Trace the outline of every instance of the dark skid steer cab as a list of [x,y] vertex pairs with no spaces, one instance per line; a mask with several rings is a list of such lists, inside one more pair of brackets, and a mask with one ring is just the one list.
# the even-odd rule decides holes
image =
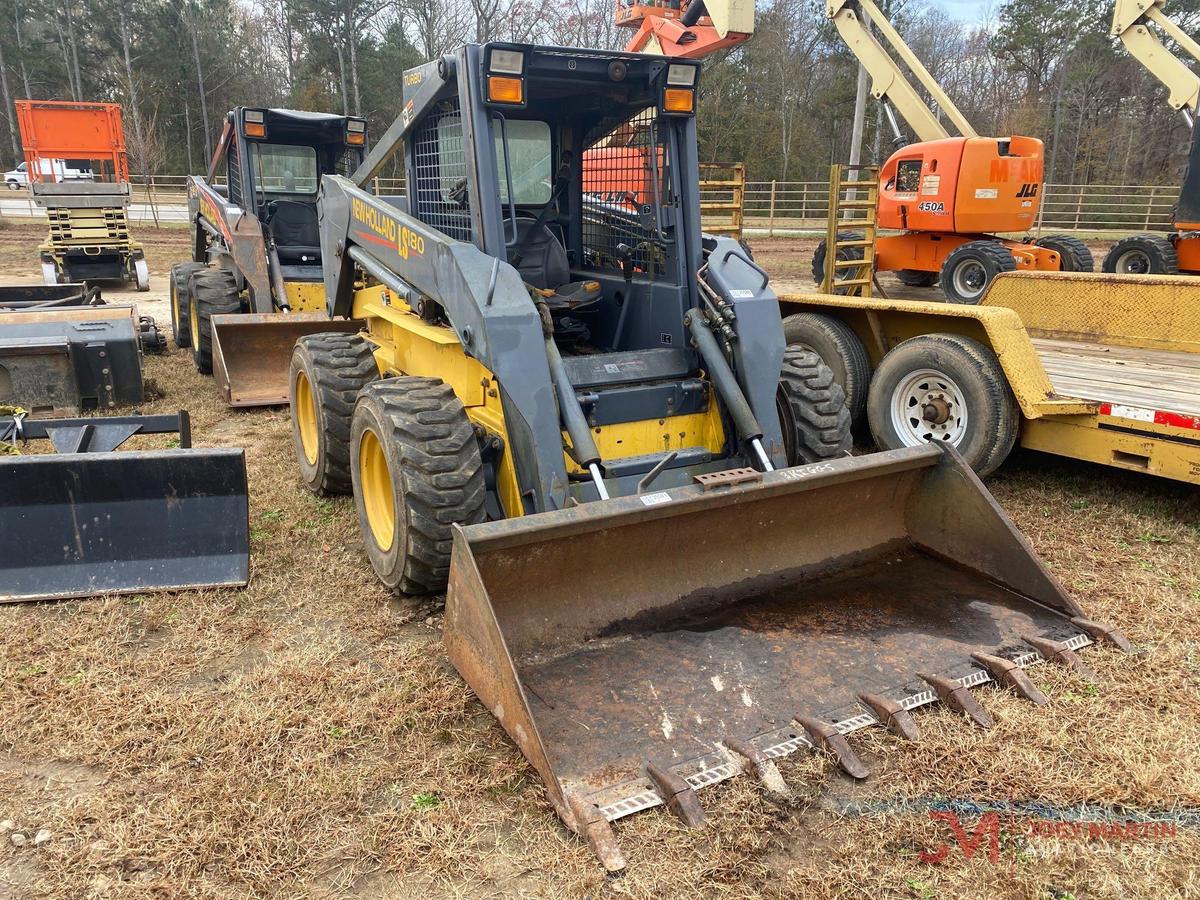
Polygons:
[[296,338],[304,334],[358,326],[328,322],[324,297],[317,203],[321,175],[351,172],[361,163],[368,142],[364,119],[303,111],[238,107],[229,113],[206,177],[188,179],[189,215],[193,231],[192,261],[172,266],[170,293],[172,322],[178,347],[191,347],[197,370],[214,376],[225,400],[232,406],[280,405],[287,402],[287,360]]
[[[330,316],[362,321],[363,332],[308,334],[295,343],[290,378],[294,442],[303,483],[317,492],[353,492],[367,555],[382,582],[405,593],[446,591],[445,641],[449,658],[540,774],[556,812],[614,870],[625,865],[610,822],[660,804],[693,826],[705,817],[695,790],[747,771],[776,793],[788,791],[771,760],[801,749],[829,749],[856,778],[867,773],[843,734],[873,724],[915,737],[910,709],[941,699],[986,728],[991,722],[967,689],[992,678],[1043,701],[1021,667],[1044,658],[1076,666],[1075,650],[1112,631],[1088,621],[955,452],[931,445],[862,457],[849,457],[849,419],[842,390],[814,352],[785,344],[778,303],[765,274],[736,241],[701,234],[695,117],[698,63],[625,53],[510,44],[474,45],[404,73],[403,111],[352,177],[324,176],[320,193],[321,253]],[[367,187],[396,153],[404,160],[407,195],[380,198]],[[587,186],[635,180],[649,186],[632,201],[590,192]],[[643,135],[646,152],[631,154],[606,139],[618,128]]]

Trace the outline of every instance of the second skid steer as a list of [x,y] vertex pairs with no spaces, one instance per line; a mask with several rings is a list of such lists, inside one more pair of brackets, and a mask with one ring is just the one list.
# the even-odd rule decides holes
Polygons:
[[316,202],[320,175],[355,170],[368,143],[364,119],[291,110],[238,107],[229,113],[207,176],[188,179],[189,214],[193,231],[193,260],[171,267],[170,302],[176,345],[191,348],[197,370],[212,375],[229,406],[277,405],[287,403],[287,361],[293,344],[299,335],[337,329],[358,330],[355,324],[329,321],[325,311]]
[[[786,791],[772,760],[805,747],[829,750],[852,776],[867,772],[842,735],[871,724],[915,737],[910,710],[939,698],[986,728],[991,720],[967,689],[992,678],[1044,703],[1021,667],[1041,659],[1079,666],[1074,650],[1114,631],[1087,620],[954,451],[931,445],[852,459],[844,394],[814,352],[785,346],[778,303],[765,274],[734,240],[701,235],[695,112],[698,63],[625,53],[497,43],[473,46],[404,73],[404,112],[352,177],[325,176],[321,193],[321,250],[330,315],[363,321],[363,332],[306,335],[294,347],[290,378],[294,445],[303,482],[317,492],[353,492],[366,553],[382,582],[405,593],[446,591],[445,643],[451,661],[541,775],[556,812],[614,871],[625,864],[609,822],[660,804],[692,826],[705,818],[695,790],[747,771]],[[603,138],[625,122],[647,123],[649,186],[633,205],[588,193],[605,161]],[[404,154],[407,196],[381,199],[364,188],[396,151]]]

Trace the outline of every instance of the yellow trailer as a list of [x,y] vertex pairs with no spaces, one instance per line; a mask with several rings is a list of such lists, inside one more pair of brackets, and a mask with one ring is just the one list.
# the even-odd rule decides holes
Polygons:
[[998,277],[980,306],[811,294],[780,295],[788,343],[816,350],[845,388],[860,434],[868,428],[875,442],[887,450],[929,442],[952,442],[980,475],[995,470],[1016,444],[1036,450],[1200,484],[1200,286],[1193,279],[1171,276],[1115,276],[1103,274],[1013,272]]

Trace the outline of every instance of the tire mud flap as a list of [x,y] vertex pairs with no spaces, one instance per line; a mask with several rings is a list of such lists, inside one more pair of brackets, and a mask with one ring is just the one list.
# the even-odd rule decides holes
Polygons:
[[244,453],[241,449],[182,449],[174,450],[0,457],[0,589],[0,602],[54,599],[146,591],[246,585],[249,575],[249,536],[247,481]]
[[[1087,620],[976,477],[952,450],[927,445],[764,473],[760,482],[713,489],[691,486],[455,530],[445,618],[445,641],[451,661],[544,779],[551,802],[568,826],[585,839],[610,871],[624,864],[610,821],[661,804],[690,825],[704,818],[697,790],[745,771],[760,777],[766,790],[787,790],[771,760],[802,749],[826,749],[855,778],[868,774],[844,735],[875,724],[912,739],[918,731],[909,710],[939,700],[960,710],[976,710],[969,688],[989,680],[1014,681],[1010,669],[1073,650],[1114,633]],[[990,725],[989,717],[964,715],[964,727]]]
[[289,400],[289,368],[295,342],[300,336],[324,332],[358,333],[364,325],[358,320],[332,319],[322,313],[250,313],[212,316],[213,375],[220,393],[230,407],[285,406]]

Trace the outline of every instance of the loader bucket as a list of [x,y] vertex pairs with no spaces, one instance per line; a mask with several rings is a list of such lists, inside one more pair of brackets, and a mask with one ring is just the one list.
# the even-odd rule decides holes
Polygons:
[[867,771],[840,735],[876,723],[915,737],[909,710],[940,698],[989,725],[967,688],[994,677],[1029,681],[973,660],[973,652],[1024,666],[1040,658],[1031,641],[1064,664],[1104,628],[1080,618],[1080,612],[976,477],[954,452],[928,445],[766,473],[758,483],[708,490],[699,485],[456,529],[446,605],[445,642],[453,664],[539,772],[557,811],[571,829],[585,837],[610,870],[624,865],[608,822],[661,803],[692,825],[704,817],[695,790],[749,769],[785,791],[770,760],[815,745],[834,752],[847,772],[862,777]]
[[244,452],[239,449],[182,449],[155,451],[0,456],[0,603],[158,590],[245,585],[248,580],[248,501]]
[[289,365],[295,342],[301,336],[323,332],[357,333],[362,327],[360,320],[332,319],[322,313],[250,313],[212,316],[213,352],[213,375],[219,390],[230,407],[286,405],[289,399]]

